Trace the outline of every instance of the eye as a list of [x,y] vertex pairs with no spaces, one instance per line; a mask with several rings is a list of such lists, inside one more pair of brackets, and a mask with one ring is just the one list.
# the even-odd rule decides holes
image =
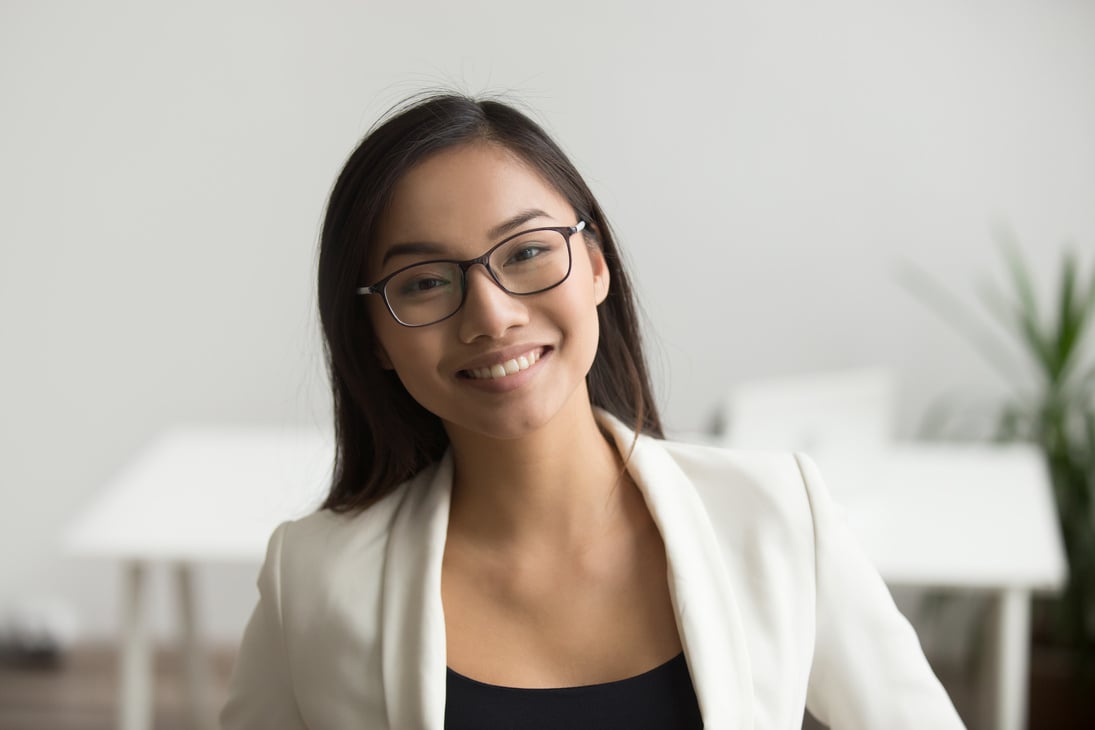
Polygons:
[[420,278],[407,283],[403,290],[408,292],[419,291],[424,291],[447,285],[450,282],[436,278]]
[[548,247],[537,244],[528,244],[522,246],[513,252],[504,264],[520,263],[528,261],[548,251]]
[[399,282],[398,293],[403,296],[413,296],[433,292],[436,290],[451,286],[451,280],[443,277],[432,274],[423,274],[414,276]]

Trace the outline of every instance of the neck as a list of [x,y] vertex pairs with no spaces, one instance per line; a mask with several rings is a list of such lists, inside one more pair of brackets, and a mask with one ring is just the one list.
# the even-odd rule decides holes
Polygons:
[[498,440],[450,429],[454,458],[454,477],[449,531],[487,548],[581,550],[633,514],[641,498],[622,475],[624,467],[615,446],[601,433],[587,398],[583,400],[571,413],[560,413],[550,423],[517,439]]

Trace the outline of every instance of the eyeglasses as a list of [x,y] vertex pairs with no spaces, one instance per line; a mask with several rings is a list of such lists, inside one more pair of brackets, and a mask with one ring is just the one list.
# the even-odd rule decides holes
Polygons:
[[358,294],[373,294],[382,296],[389,311],[396,321],[407,327],[421,327],[442,321],[452,316],[463,306],[467,291],[466,279],[468,269],[481,263],[499,287],[511,295],[526,296],[540,293],[560,285],[569,275],[572,263],[570,237],[587,227],[585,221],[579,220],[575,226],[537,228],[517,233],[498,243],[479,257],[463,261],[437,260],[418,263],[400,269],[369,286],[356,289]]

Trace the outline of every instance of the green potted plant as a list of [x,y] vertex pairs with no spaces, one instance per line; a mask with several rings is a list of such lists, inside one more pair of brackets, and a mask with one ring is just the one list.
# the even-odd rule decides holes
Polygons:
[[[1046,309],[1038,300],[1029,269],[1013,239],[1002,240],[1008,286],[988,286],[982,291],[984,307],[998,326],[992,329],[973,315],[969,307],[921,270],[907,266],[903,277],[905,284],[967,338],[993,367],[1006,374],[1012,392],[995,410],[993,437],[1000,440],[1024,440],[1036,444],[1045,455],[1070,571],[1066,586],[1059,598],[1037,601],[1035,608],[1036,639],[1067,648],[1072,658],[1072,677],[1082,684],[1090,680],[1095,654],[1095,513],[1092,506],[1095,487],[1095,366],[1084,353],[1095,337],[1095,263],[1085,276],[1075,252],[1065,253],[1061,261],[1056,289]],[[1027,365],[1019,370],[1000,366],[1009,354]]]

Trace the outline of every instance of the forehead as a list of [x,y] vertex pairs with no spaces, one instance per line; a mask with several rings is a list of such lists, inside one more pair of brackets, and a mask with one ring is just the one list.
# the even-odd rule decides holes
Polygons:
[[534,221],[531,226],[572,224],[574,215],[565,198],[535,170],[506,148],[490,143],[472,143],[440,152],[422,161],[405,174],[395,187],[389,204],[380,220],[375,240],[368,257],[373,267],[381,260],[386,249],[396,243],[411,242],[430,242],[452,247],[454,251],[470,246],[474,254],[488,242],[487,233],[500,223],[525,210],[536,209],[544,211],[553,220]]

